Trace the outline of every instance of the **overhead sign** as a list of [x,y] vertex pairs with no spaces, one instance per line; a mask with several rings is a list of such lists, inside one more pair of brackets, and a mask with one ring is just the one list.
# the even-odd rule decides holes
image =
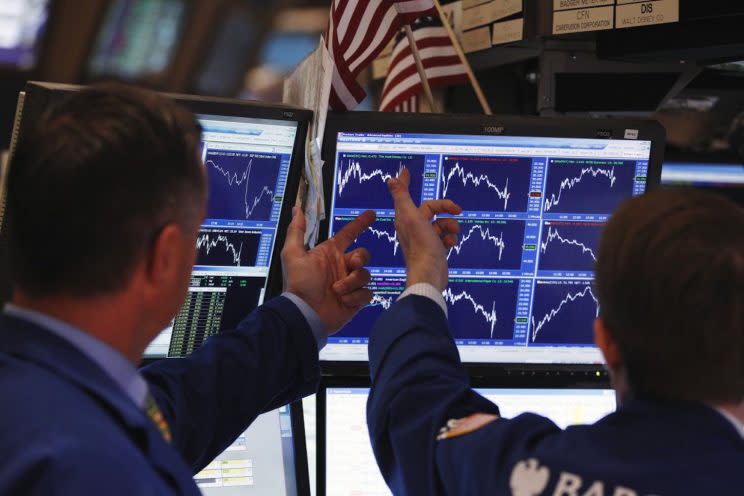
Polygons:
[[634,0],[617,0],[616,17],[615,27],[619,29],[677,22],[679,21],[679,0],[652,0],[641,2]]
[[552,34],[557,35],[562,34],[612,29],[614,25],[614,6],[599,7],[570,10],[558,11],[553,12],[553,21]]

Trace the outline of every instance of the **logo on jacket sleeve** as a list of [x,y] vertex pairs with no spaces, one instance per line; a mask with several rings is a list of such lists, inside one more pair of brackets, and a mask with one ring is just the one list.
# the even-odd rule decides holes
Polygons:
[[510,485],[513,496],[537,496],[542,494],[548,483],[550,476],[550,471],[546,466],[540,467],[539,461],[533,457],[525,461],[522,461],[516,464],[512,472],[510,480]]

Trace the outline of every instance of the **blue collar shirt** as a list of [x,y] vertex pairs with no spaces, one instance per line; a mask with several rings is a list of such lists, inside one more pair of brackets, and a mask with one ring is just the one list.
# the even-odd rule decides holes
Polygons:
[[126,359],[120,352],[85,332],[65,322],[45,314],[8,303],[4,308],[4,313],[8,316],[24,320],[43,328],[68,342],[80,351],[108,375],[127,395],[138,407],[143,408],[148,390],[147,382],[139,373],[133,364]]

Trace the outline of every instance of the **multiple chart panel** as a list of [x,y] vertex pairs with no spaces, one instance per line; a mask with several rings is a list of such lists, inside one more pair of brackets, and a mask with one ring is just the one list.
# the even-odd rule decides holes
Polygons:
[[416,203],[443,198],[455,201],[464,210],[458,218],[461,229],[457,244],[447,251],[450,285],[443,293],[452,333],[465,361],[492,362],[549,362],[593,363],[601,361],[592,339],[592,324],[600,309],[592,284],[602,227],[615,209],[626,199],[645,191],[651,142],[561,138],[500,137],[396,134],[391,137],[373,133],[338,134],[330,231],[335,233],[365,209],[373,209],[377,215],[377,221],[358,237],[350,249],[363,246],[371,252],[373,302],[335,336],[331,336],[324,360],[366,360],[366,350],[361,351],[378,316],[394,302],[405,286],[405,263],[394,224],[394,210],[385,182],[407,167],[411,174],[410,192]]
[[197,257],[188,294],[184,305],[171,324],[145,352],[148,357],[175,357],[188,355],[214,334],[236,327],[245,316],[263,301],[294,145],[297,123],[233,117],[198,116],[203,129],[201,149],[208,185],[206,216],[196,240]]

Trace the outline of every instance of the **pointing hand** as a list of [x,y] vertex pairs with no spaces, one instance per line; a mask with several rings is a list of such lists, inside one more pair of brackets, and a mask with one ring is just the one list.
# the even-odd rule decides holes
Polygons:
[[370,256],[366,249],[360,248],[345,254],[344,252],[357,237],[375,221],[375,214],[371,211],[364,212],[328,240],[308,251],[304,247],[305,218],[300,209],[294,207],[292,221],[288,229],[286,240],[281,254],[285,289],[301,298],[317,312],[328,333],[332,334],[337,331],[352,318],[357,311],[369,303],[372,297],[372,292],[365,288],[370,279],[370,273],[363,267],[369,262]]
[[456,244],[459,225],[454,218],[442,218],[431,222],[435,215],[445,213],[456,215],[461,213],[461,208],[450,200],[434,200],[425,202],[417,209],[411,198],[408,188],[410,183],[410,172],[405,168],[398,177],[388,181],[388,185],[395,204],[395,224],[399,240],[407,266],[407,286],[422,282],[431,284],[442,292],[448,286],[448,270],[445,250]]

